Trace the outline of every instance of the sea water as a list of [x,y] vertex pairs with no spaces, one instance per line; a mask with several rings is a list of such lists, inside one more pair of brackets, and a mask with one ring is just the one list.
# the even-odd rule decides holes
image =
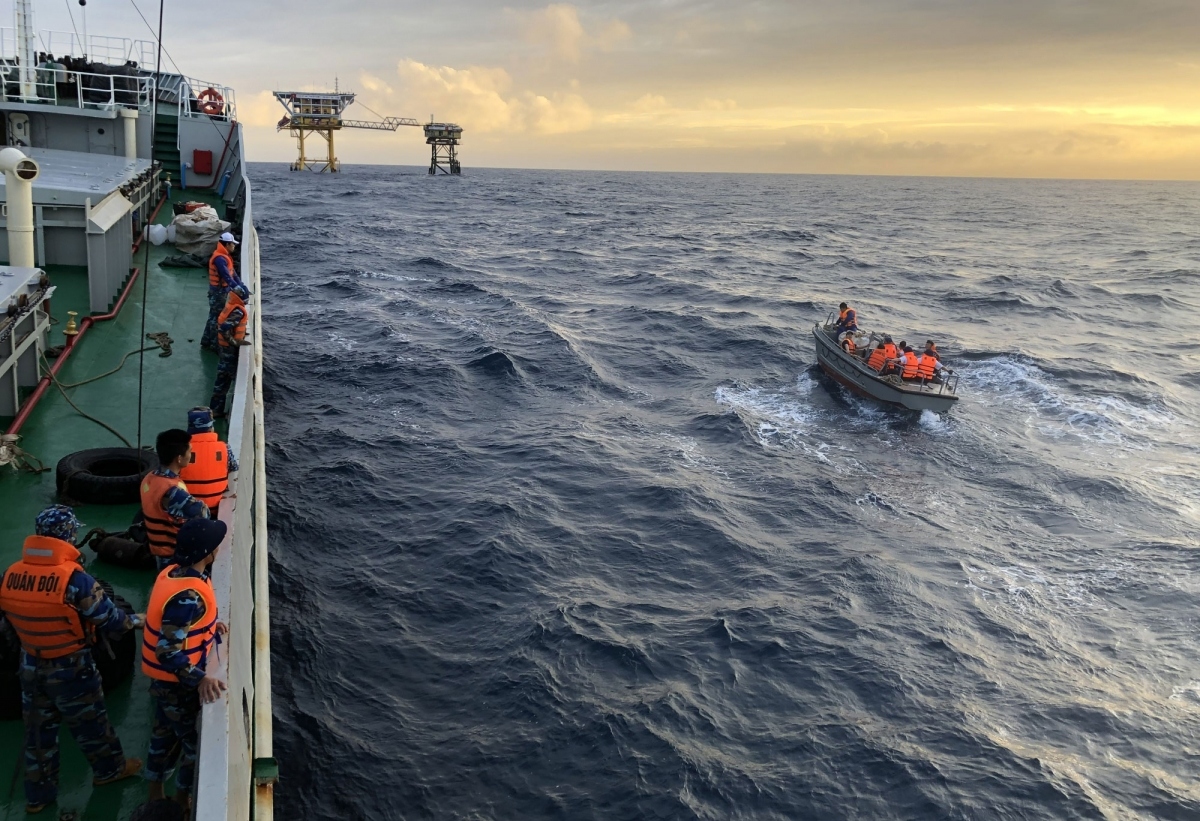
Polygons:
[[[1194,755],[1200,731],[1200,465],[1200,186],[1193,184],[471,170],[461,178],[428,178],[422,169],[348,166],[338,176],[289,173],[284,165],[255,165],[251,172],[262,247],[267,370],[274,677],[280,812],[286,817],[395,819],[1198,818]],[[864,326],[920,347],[931,338],[960,377],[961,403],[947,415],[891,410],[847,393],[816,370],[810,329],[847,300]]]

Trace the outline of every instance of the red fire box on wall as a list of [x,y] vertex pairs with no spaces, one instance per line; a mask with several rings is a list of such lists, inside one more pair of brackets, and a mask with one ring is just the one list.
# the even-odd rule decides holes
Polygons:
[[201,150],[197,149],[193,151],[193,158],[192,169],[195,174],[200,175],[211,175],[213,172],[213,152],[210,150]]

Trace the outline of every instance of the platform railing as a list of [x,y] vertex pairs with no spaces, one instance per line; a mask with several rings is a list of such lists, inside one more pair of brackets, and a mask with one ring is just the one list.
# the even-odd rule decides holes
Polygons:
[[[179,118],[208,117],[212,119],[224,121],[236,120],[236,102],[234,88],[189,77],[183,77],[176,94]],[[202,110],[199,98],[207,91],[215,92],[224,100],[218,113],[208,113]]]
[[111,110],[122,108],[150,110],[155,81],[151,77],[135,75],[112,75],[41,68],[37,69],[33,96],[22,95],[20,84],[19,70],[14,64],[4,64],[0,69],[3,73],[3,99],[14,102],[98,110]]
[[[82,38],[73,32],[46,30],[37,33],[37,51],[52,54],[57,58],[70,57],[85,57],[92,61],[114,65],[123,65],[131,61],[143,67],[154,65],[155,45],[150,41],[94,35],[88,37],[88,48],[84,50]],[[17,29],[11,27],[0,27],[0,59],[17,60]]]

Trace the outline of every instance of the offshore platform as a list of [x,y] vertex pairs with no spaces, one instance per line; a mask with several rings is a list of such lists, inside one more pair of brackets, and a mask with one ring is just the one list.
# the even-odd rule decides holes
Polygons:
[[[462,128],[456,124],[434,122],[420,123],[416,119],[403,117],[385,117],[374,112],[381,119],[373,121],[343,118],[344,111],[355,102],[355,93],[341,92],[274,91],[274,95],[288,113],[277,123],[277,130],[288,129],[298,142],[299,152],[297,161],[290,166],[293,171],[337,172],[341,168],[334,149],[334,133],[344,128],[395,131],[404,126],[423,128],[427,145],[431,146],[430,175],[443,174],[460,175],[461,167],[457,157],[457,147],[462,135]],[[309,157],[306,152],[306,141],[314,136],[325,142],[325,158]]]

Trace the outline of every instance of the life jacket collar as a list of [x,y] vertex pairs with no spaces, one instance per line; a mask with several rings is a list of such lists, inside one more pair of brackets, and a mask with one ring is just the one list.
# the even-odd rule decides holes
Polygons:
[[37,535],[31,535],[26,538],[23,547],[23,559],[27,564],[52,566],[73,562],[82,564],[82,554],[70,543],[56,538]]

